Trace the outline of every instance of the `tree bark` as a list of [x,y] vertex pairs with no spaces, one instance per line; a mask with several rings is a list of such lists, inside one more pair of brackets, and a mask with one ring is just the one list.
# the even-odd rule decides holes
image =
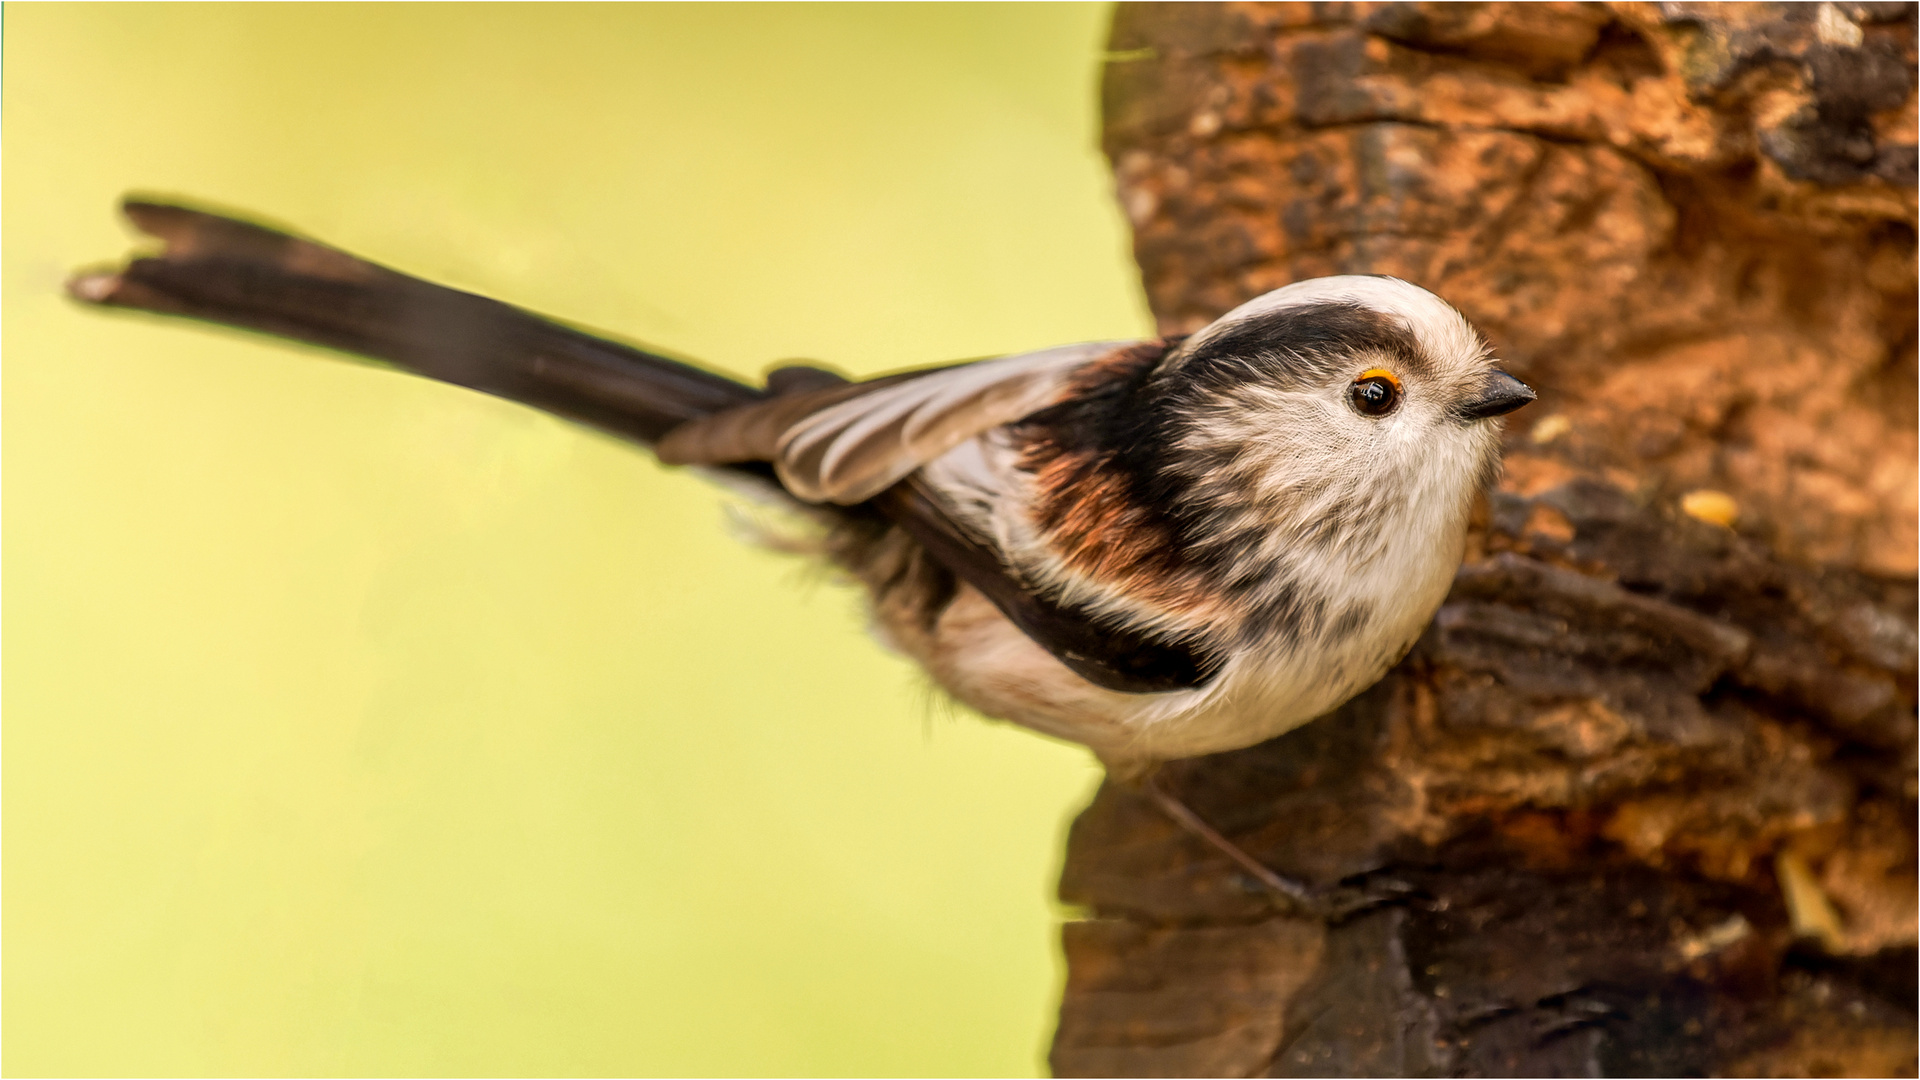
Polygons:
[[1385,272],[1428,287],[1460,308],[1542,398],[1509,429],[1506,474],[1483,504],[1455,590],[1414,652],[1377,687],[1330,716],[1262,746],[1169,766],[1165,784],[1249,852],[1283,873],[1325,884],[1411,886],[1412,897],[1332,923],[1294,915],[1129,789],[1108,783],[1073,827],[1060,894],[1087,914],[1063,928],[1069,975],[1051,1062],[1059,1075],[1915,1075],[1916,513],[1915,7],[1905,4],[1228,4],[1121,5],[1104,85],[1106,141],[1152,304],[1165,332],[1187,332],[1256,293],[1319,274]]

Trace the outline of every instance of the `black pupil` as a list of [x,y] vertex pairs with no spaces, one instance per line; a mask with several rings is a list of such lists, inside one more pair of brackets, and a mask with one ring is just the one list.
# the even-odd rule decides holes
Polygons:
[[1352,399],[1356,407],[1362,412],[1369,415],[1382,415],[1394,407],[1397,397],[1397,390],[1389,380],[1378,377],[1372,377],[1355,383],[1352,390]]

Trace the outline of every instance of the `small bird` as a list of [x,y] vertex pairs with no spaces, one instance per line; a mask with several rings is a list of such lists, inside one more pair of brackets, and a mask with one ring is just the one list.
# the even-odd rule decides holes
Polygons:
[[1301,281],[1252,299],[1191,336],[1075,345],[852,381],[815,366],[779,367],[758,388],[483,298],[418,280],[279,230],[178,205],[130,198],[123,207],[136,226],[164,242],[161,255],[74,277],[68,289],[80,301],[215,321],[382,359],[424,375],[536,406],[651,446],[664,463],[699,467],[812,523],[804,545],[866,585],[879,637],[920,664],[943,690],[982,713],[1089,746],[1119,779],[1146,779],[1156,802],[1277,890],[1302,900],[1307,890],[1261,866],[1149,781],[1158,762],[1252,746],[1332,710],[1375,682],[1412,647],[1446,594],[1462,557],[1469,506],[1498,470],[1501,417],[1535,399],[1534,391],[1494,366],[1485,342],[1458,311],[1424,289],[1391,277],[1340,276]]

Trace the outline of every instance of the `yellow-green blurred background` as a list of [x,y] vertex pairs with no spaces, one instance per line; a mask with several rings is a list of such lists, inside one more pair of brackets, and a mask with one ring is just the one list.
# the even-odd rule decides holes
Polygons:
[[779,358],[816,357],[860,373],[1149,329],[1094,133],[1105,6],[5,5],[4,14],[4,1068],[7,1074],[1028,1074],[1041,1071],[1060,979],[1053,888],[1066,824],[1098,778],[1085,752],[959,713],[868,638],[855,595],[728,537],[717,492],[614,441],[495,399],[231,332],[81,310],[58,295],[68,270],[127,250],[113,203],[127,189],[184,195],[266,216],[391,265],[753,374]]

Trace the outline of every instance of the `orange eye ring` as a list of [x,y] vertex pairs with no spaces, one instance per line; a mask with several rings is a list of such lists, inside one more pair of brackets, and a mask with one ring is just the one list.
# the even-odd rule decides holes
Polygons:
[[1364,371],[1356,377],[1349,390],[1349,399],[1354,408],[1363,415],[1371,417],[1381,417],[1391,413],[1398,405],[1402,397],[1402,386],[1400,380],[1392,372],[1379,368],[1372,368]]

